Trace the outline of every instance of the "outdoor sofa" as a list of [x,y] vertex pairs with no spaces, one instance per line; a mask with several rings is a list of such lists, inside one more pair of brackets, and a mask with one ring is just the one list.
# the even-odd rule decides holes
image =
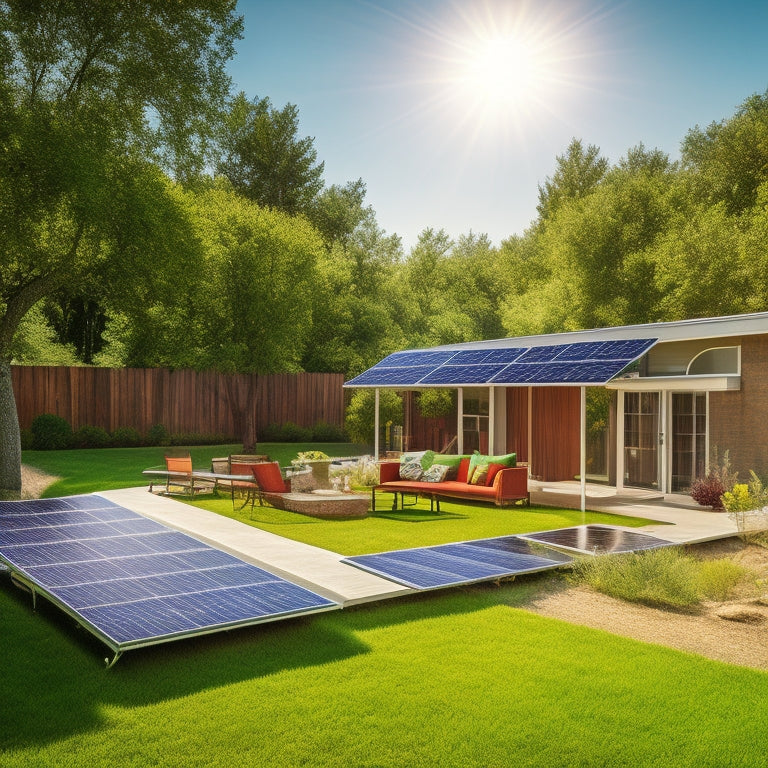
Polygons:
[[429,497],[433,509],[440,511],[440,498],[449,498],[490,502],[502,507],[519,501],[530,502],[528,487],[528,467],[516,467],[516,455],[490,456],[480,454],[449,456],[425,451],[417,453],[404,454],[400,460],[379,462],[379,483],[372,488],[371,501],[372,512],[376,512],[376,492],[386,492],[394,494],[392,509],[396,511],[399,493],[401,509],[405,502],[405,495]]

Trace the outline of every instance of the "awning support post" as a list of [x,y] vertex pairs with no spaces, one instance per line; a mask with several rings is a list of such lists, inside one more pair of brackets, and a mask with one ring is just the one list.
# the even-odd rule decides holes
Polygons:
[[375,425],[374,454],[377,461],[380,457],[380,391],[377,387],[375,390],[375,414],[374,419]]
[[581,510],[584,514],[586,507],[586,387],[582,386],[580,389],[580,482]]

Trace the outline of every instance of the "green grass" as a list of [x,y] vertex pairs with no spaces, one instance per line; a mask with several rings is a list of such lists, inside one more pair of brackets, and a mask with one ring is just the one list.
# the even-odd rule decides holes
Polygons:
[[[47,489],[43,495],[47,498],[143,485],[147,485],[147,479],[142,476],[142,470],[152,468],[165,468],[164,455],[167,450],[186,450],[182,448],[147,447],[141,448],[67,450],[61,451],[23,451],[22,463],[62,478]],[[277,443],[258,445],[257,452],[266,454],[285,467],[301,450],[322,450],[330,456],[356,455],[365,452],[365,447],[352,444],[333,443],[329,444]],[[189,448],[195,468],[210,469],[211,458],[242,452],[242,445],[219,445],[215,446],[194,446]]]
[[[650,520],[599,513],[553,508],[520,506],[500,508],[492,504],[477,504],[441,502],[441,515],[429,511],[429,501],[424,500],[402,512],[380,511],[365,518],[341,520],[322,520],[257,504],[252,508],[234,509],[230,497],[201,497],[186,502],[279,535],[346,555],[353,555],[521,533],[589,523],[617,524],[635,527],[649,524]],[[381,494],[391,505],[391,495]]]
[[[523,609],[558,575],[539,575],[509,583],[450,589],[127,652],[112,670],[102,668],[105,647],[41,599],[34,614],[28,596],[0,578],[0,622],[5,663],[0,680],[0,764],[5,768],[69,767],[138,768],[342,767],[538,768],[542,766],[749,768],[764,764],[768,673],[733,666],[537,616]],[[321,521],[257,507],[256,514],[275,518],[252,521],[279,533],[313,531],[309,539],[354,552],[356,539],[378,542],[472,538],[467,531],[524,525],[537,528],[548,514],[550,521],[580,513],[447,504],[439,520],[417,511],[400,520],[390,515],[359,521]],[[25,461],[48,471],[73,470],[50,495],[134,485],[150,462],[144,448],[25,456]],[[231,514],[231,501],[220,498],[223,514]],[[86,452],[97,454],[91,463],[81,461]],[[220,446],[206,455],[223,455]]]
[[573,766],[681,768],[753,767],[764,765],[768,675],[545,618],[521,610],[546,579],[528,578],[517,583],[444,591],[128,652],[112,670],[106,671],[99,661],[105,650],[45,605],[34,615],[24,594],[5,586],[0,587],[4,665],[1,681],[0,762],[4,768],[74,767],[127,768],[215,768],[316,766],[320,768],[439,766],[443,768]]

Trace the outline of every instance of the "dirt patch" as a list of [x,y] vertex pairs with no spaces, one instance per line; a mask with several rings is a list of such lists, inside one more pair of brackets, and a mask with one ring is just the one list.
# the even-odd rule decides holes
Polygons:
[[22,464],[21,470],[22,482],[22,499],[28,499],[39,498],[45,490],[52,484],[60,479],[59,477],[47,474],[37,469]]
[[537,596],[524,607],[535,613],[602,630],[642,641],[663,645],[732,664],[768,670],[768,548],[744,542],[736,536],[728,539],[687,548],[691,555],[708,559],[727,557],[750,571],[750,577],[739,587],[733,599],[726,602],[706,602],[695,612],[687,613],[650,607],[613,598],[582,586],[574,586],[560,582],[558,586]]

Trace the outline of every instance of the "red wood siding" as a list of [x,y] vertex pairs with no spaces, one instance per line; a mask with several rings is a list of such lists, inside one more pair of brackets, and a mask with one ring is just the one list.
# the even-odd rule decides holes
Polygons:
[[321,421],[339,426],[344,422],[343,375],[314,373],[263,375],[227,375],[189,370],[147,369],[112,369],[77,367],[12,366],[12,378],[21,428],[28,428],[36,416],[43,413],[54,413],[66,419],[74,429],[84,425],[99,426],[111,431],[119,427],[133,427],[143,433],[156,424],[162,424],[172,433],[188,433],[238,435],[235,422],[237,418],[227,393],[232,391],[236,406],[243,408],[244,418],[254,418],[257,431],[271,423],[282,424],[288,421],[309,428]]

